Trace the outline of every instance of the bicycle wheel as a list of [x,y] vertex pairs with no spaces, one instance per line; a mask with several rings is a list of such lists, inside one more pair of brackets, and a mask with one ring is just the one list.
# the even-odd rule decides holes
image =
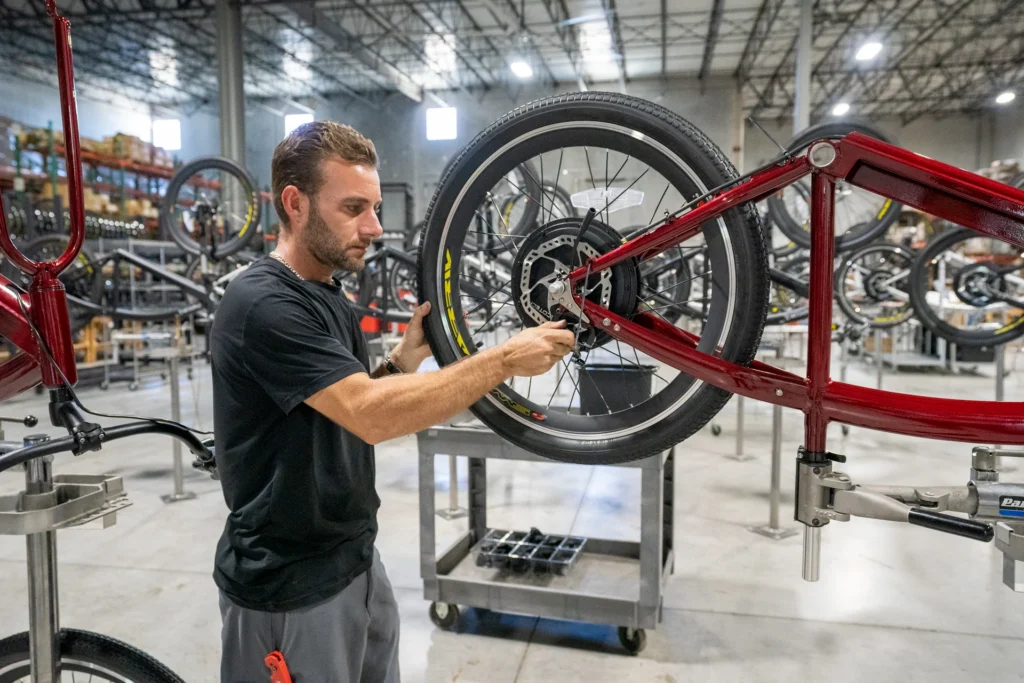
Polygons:
[[[590,258],[620,245],[629,226],[652,224],[665,206],[671,210],[736,176],[735,170],[711,141],[680,117],[657,105],[624,95],[592,92],[551,97],[513,111],[478,136],[448,168],[431,202],[420,257],[420,298],[431,302],[435,312],[424,320],[433,355],[444,366],[494,344],[526,326],[540,325],[552,311],[536,299],[535,289],[580,258]],[[647,373],[651,383],[640,396],[617,390],[614,409],[597,386],[597,410],[587,411],[573,367],[563,359],[547,376],[510,379],[473,406],[473,412],[497,433],[515,444],[549,458],[568,462],[611,463],[630,461],[660,452],[694,433],[724,405],[730,394],[685,375],[591,329],[578,331],[587,356],[575,359],[587,366],[610,365],[631,376]],[[700,337],[699,350],[742,364],[751,361],[765,320],[767,259],[757,217],[751,206],[737,207],[704,225],[701,235],[678,246],[704,252],[702,272],[695,272],[690,301],[669,304],[688,307],[695,315],[682,317],[680,324]],[[490,188],[527,159],[536,169],[570,169],[570,175],[558,179],[574,190],[573,205],[600,211],[571,254],[580,218],[547,219],[532,232],[496,243],[478,224],[479,209],[490,204]],[[659,305],[641,274],[642,267],[628,261],[602,274],[587,296],[628,318],[640,310],[658,316]],[[466,263],[472,261],[481,265],[496,264],[492,273],[503,273],[487,294],[495,309],[485,318],[478,311],[484,304],[466,296]],[[491,324],[504,312],[506,323]]]
[[[88,250],[83,247],[74,261],[59,277],[68,295],[84,301],[94,303],[98,302],[102,294],[103,278],[99,268],[95,264],[95,256]],[[19,248],[27,258],[37,261],[53,261],[64,253],[68,243],[68,237],[57,235],[47,235],[33,239]],[[76,305],[73,300],[68,300],[68,307],[72,334],[84,328],[97,313],[93,310],[83,306]],[[4,263],[7,277],[27,291],[32,278],[8,263]]]
[[[101,681],[111,683],[184,683],[181,679],[158,661],[145,653],[125,643],[99,634],[71,629],[62,629],[60,633],[60,669],[59,680],[68,683],[78,680]],[[0,683],[30,683],[29,637],[27,631],[0,640]]]
[[[899,216],[901,205],[891,200],[850,185],[841,180],[836,185],[835,213],[836,253],[858,248],[867,244],[885,232]],[[809,211],[810,179],[803,179],[767,199],[768,210],[775,225],[794,242],[804,248],[810,248]],[[868,125],[854,122],[831,122],[809,127],[788,143],[787,150],[798,153],[815,141],[825,138],[842,136],[852,132],[857,132],[888,142],[892,142],[886,135]]]
[[914,316],[914,308],[910,300],[910,273],[914,258],[913,252],[894,244],[877,244],[863,248],[845,257],[835,274],[834,293],[840,308],[851,321],[879,329],[896,327]]
[[958,345],[972,347],[1004,344],[1024,335],[1024,262],[1018,249],[1007,243],[961,228],[940,234],[928,243],[914,261],[911,271],[910,295],[913,306],[920,320],[936,335]]
[[418,300],[416,291],[417,281],[417,269],[413,266],[396,260],[390,267],[388,277],[388,295],[390,299],[390,305],[397,310],[410,313],[418,306]]
[[187,253],[195,255],[205,252],[216,259],[232,254],[246,247],[258,231],[261,208],[261,200],[255,179],[244,167],[227,158],[213,156],[198,159],[182,167],[171,180],[161,205],[160,218],[163,230]]

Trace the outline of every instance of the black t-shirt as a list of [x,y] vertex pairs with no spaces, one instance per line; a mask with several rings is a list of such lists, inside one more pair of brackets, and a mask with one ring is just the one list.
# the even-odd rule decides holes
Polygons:
[[229,515],[217,548],[214,577],[217,585],[239,606],[265,611],[286,611],[331,598],[371,566],[379,500],[374,487],[375,468],[373,447],[302,402],[307,398],[351,374],[368,371],[368,353],[358,318],[339,285],[302,280],[276,260],[264,257],[231,282],[217,310],[210,341],[213,382],[216,459]]

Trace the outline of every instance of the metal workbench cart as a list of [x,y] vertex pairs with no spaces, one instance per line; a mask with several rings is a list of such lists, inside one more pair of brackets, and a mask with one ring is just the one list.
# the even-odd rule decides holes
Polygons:
[[[487,534],[486,459],[491,458],[551,462],[506,442],[487,428],[475,426],[435,427],[418,433],[419,466],[421,571],[426,599],[431,600],[430,617],[440,627],[452,628],[459,618],[459,605],[518,614],[617,626],[620,641],[633,655],[644,649],[647,629],[654,629],[661,620],[664,583],[674,568],[673,544],[673,451],[618,466],[641,469],[641,529],[639,542],[588,538],[576,564],[567,574],[519,574],[479,565],[475,562],[476,547]],[[436,455],[468,456],[468,531],[438,557],[436,553],[435,520],[435,478],[434,459]]]

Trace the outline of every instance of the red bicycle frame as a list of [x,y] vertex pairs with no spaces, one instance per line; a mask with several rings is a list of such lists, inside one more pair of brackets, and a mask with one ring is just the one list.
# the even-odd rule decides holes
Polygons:
[[54,0],[46,0],[47,11],[53,22],[65,142],[70,222],[70,239],[64,253],[54,261],[36,262],[26,258],[14,245],[8,232],[4,211],[0,209],[0,248],[10,261],[32,278],[27,294],[20,294],[8,279],[0,275],[0,334],[11,342],[21,351],[0,365],[0,401],[16,395],[42,382],[48,388],[63,386],[65,378],[72,385],[78,380],[65,291],[58,277],[76,258],[84,240],[84,213],[77,113],[75,94],[69,21],[57,14]]
[[746,397],[804,411],[805,415],[805,447],[810,453],[824,454],[827,426],[832,421],[899,434],[955,441],[1024,445],[1024,403],[962,400],[915,396],[830,381],[833,279],[835,183],[840,180],[1010,243],[1024,250],[1024,191],[985,178],[854,132],[836,141],[822,140],[811,145],[806,155],[788,159],[703,202],[689,212],[587,263],[570,274],[570,284],[574,286],[586,277],[630,258],[647,259],[700,233],[702,224],[743,203],[757,201],[811,174],[811,248],[808,362],[806,378],[756,361],[745,367],[696,350],[698,338],[645,311],[628,320],[590,301],[575,299],[591,322],[598,321],[606,333],[695,378]]

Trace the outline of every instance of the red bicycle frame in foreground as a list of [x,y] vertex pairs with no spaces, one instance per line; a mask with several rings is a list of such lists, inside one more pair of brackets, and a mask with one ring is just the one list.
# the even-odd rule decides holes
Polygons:
[[[42,382],[48,389],[63,386],[65,378],[72,385],[78,380],[65,291],[58,277],[76,258],[84,240],[84,209],[82,191],[82,178],[69,23],[66,19],[57,15],[54,0],[46,0],[47,11],[53,21],[65,141],[70,221],[70,239],[65,251],[56,261],[36,262],[25,258],[13,244],[7,229],[4,210],[0,210],[0,249],[12,263],[32,278],[28,294],[19,294],[8,279],[0,276],[0,333],[21,351],[0,365],[0,401],[6,400]],[[36,333],[45,342],[45,349],[40,346]]]
[[600,321],[606,333],[695,378],[746,397],[804,411],[805,415],[805,447],[810,453],[824,454],[827,426],[832,421],[899,434],[956,441],[1024,445],[1024,403],[955,400],[902,394],[830,381],[834,246],[834,212],[835,182],[840,180],[1024,248],[1024,192],[860,134],[854,133],[838,140],[813,143],[806,155],[788,159],[711,198],[689,212],[591,261],[569,274],[572,285],[627,258],[648,258],[699,234],[702,224],[743,203],[758,201],[811,174],[811,265],[807,377],[802,377],[759,362],[744,367],[696,350],[697,337],[673,326],[651,313],[641,312],[628,320],[588,300],[577,301],[590,321]]

